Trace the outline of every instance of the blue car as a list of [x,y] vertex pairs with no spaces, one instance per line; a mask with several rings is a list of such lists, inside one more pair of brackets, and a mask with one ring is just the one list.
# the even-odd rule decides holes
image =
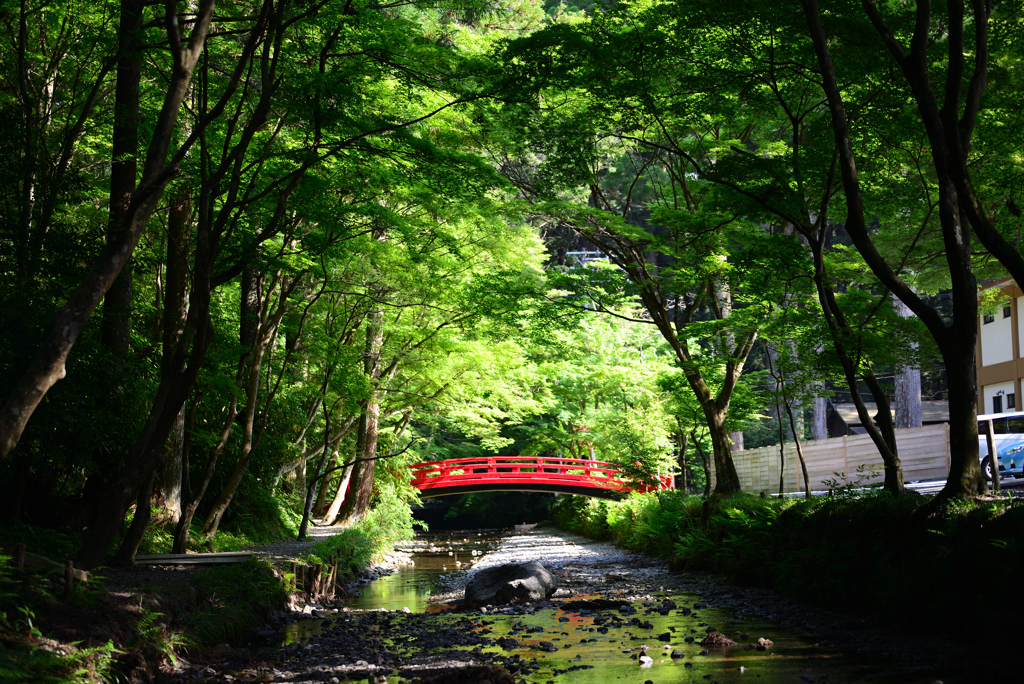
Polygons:
[[1001,476],[1011,475],[1018,478],[1024,477],[1024,412],[1010,412],[1006,413],[978,415],[979,447],[982,468],[987,480],[992,481],[992,460],[989,456],[987,438],[988,422],[991,421],[994,435],[995,449],[998,455],[998,467]]

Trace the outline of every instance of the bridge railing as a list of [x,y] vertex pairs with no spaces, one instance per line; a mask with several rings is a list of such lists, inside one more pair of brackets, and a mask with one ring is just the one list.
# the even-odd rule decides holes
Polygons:
[[471,484],[528,484],[540,481],[570,485],[594,487],[616,491],[639,491],[644,492],[673,488],[673,478],[669,476],[659,477],[660,485],[644,484],[633,486],[623,477],[624,473],[618,464],[582,459],[510,456],[454,459],[413,464],[409,467],[413,472],[412,485],[420,489]]

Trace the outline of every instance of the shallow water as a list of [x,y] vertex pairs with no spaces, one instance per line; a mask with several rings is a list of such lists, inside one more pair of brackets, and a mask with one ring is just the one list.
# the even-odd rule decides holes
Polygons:
[[412,554],[413,565],[400,567],[396,572],[372,582],[346,601],[345,605],[351,609],[373,610],[378,609],[399,610],[406,606],[413,612],[426,612],[441,606],[428,606],[427,598],[438,591],[437,581],[441,575],[459,570],[468,570],[481,557],[498,543],[500,536],[497,530],[473,530],[423,534],[417,536],[415,540],[398,548]]
[[[496,638],[513,637],[524,647],[508,651],[494,646],[482,650],[535,661],[540,667],[524,675],[529,682],[548,682],[555,676],[560,683],[587,684],[620,680],[626,682],[673,682],[732,681],[791,682],[817,681],[834,683],[859,680],[868,675],[877,682],[904,682],[917,680],[898,675],[891,678],[841,655],[815,648],[812,636],[786,633],[773,626],[745,619],[738,619],[728,611],[704,607],[685,617],[674,610],[667,616],[647,612],[643,602],[630,602],[639,612],[623,619],[639,618],[653,627],[595,625],[595,618],[614,616],[617,611],[600,611],[589,617],[566,611],[539,611],[536,615],[481,617],[479,629]],[[732,636],[738,646],[725,648],[704,648],[697,643],[705,637],[708,625]],[[691,594],[667,594],[681,607],[700,603],[699,597]],[[763,636],[771,639],[774,645],[763,651],[745,649]],[[654,661],[647,667],[639,665],[640,646],[650,647],[646,654]],[[535,650],[542,641],[551,642],[559,651],[547,652]],[[528,630],[543,627],[544,633],[529,634]],[[671,633],[669,641],[659,640],[659,634]],[[683,658],[671,658],[672,650],[683,653]],[[685,643],[684,637],[694,637],[694,644]]]
[[[598,610],[590,614],[548,608],[531,615],[480,615],[473,618],[475,632],[496,639],[509,636],[519,642],[519,647],[504,649],[497,645],[483,647],[483,652],[497,655],[518,681],[525,680],[531,684],[593,684],[618,681],[643,683],[720,682],[821,682],[833,684],[866,680],[902,684],[931,681],[937,673],[917,672],[870,663],[816,645],[814,635],[787,630],[704,604],[698,595],[668,590],[634,601],[618,591],[600,594],[602,598],[613,598],[631,606],[636,611]],[[498,537],[489,531],[423,535],[405,549],[413,553],[414,565],[371,583],[345,604],[351,610],[400,610],[405,607],[415,613],[431,611],[426,598],[437,592],[439,575],[467,568],[497,543]],[[291,624],[282,635],[282,643],[307,640],[334,624],[340,616]],[[698,644],[712,627],[738,641],[737,647],[705,648]],[[666,597],[679,605],[662,616],[657,611]],[[774,642],[766,651],[752,648],[760,636]],[[640,646],[647,646],[651,665],[640,666]],[[463,616],[438,614],[437,621],[456,620]],[[405,650],[400,639],[390,645],[398,651]],[[541,642],[549,642],[557,651],[544,651]],[[669,657],[673,649],[682,653],[681,659]],[[401,682],[402,678],[390,675],[388,682]],[[635,619],[641,624],[628,624]]]
[[[495,546],[502,537],[499,530],[460,530],[460,531],[418,534],[415,539],[397,548],[411,554],[413,564],[401,567],[391,574],[373,581],[356,591],[344,604],[351,610],[400,610],[407,607],[411,612],[435,612],[446,607],[427,603],[427,599],[438,592],[438,580],[442,574],[468,569],[484,554]],[[277,641],[282,646],[308,639],[319,634],[333,623],[336,617],[324,619],[309,619],[287,625],[281,629]]]

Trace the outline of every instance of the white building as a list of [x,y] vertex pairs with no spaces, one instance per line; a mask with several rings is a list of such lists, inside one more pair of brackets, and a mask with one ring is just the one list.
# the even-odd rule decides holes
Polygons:
[[[978,294],[991,303],[979,305],[978,336],[976,359],[979,414],[1020,410],[1021,380],[1024,375],[1024,359],[1021,354],[1021,340],[1024,336],[1024,293],[1010,278],[991,283]],[[994,301],[990,298],[993,292],[997,293]]]

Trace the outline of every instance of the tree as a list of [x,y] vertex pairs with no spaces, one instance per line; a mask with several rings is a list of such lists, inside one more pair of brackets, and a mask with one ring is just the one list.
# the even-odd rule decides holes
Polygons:
[[[741,3],[710,8],[694,3],[656,3],[610,11],[575,27],[555,26],[521,42],[508,54],[522,77],[551,83],[570,74],[574,82],[585,84],[604,113],[635,145],[686,161],[695,179],[730,189],[735,195],[722,201],[744,216],[756,212],[804,236],[821,261],[827,248],[832,200],[853,201],[855,217],[841,226],[883,288],[909,305],[935,338],[951,377],[951,410],[956,412],[956,457],[945,496],[970,495],[984,490],[977,466],[973,399],[969,403],[976,310],[970,234],[952,228],[969,220],[991,255],[1012,271],[1020,258],[995,234],[1016,224],[987,222],[974,185],[987,187],[986,170],[1006,174],[1006,166],[973,153],[978,162],[973,168],[966,161],[987,79],[989,7],[975,3],[974,74],[965,84],[964,28],[973,21],[961,3],[951,3],[936,37],[929,33],[933,11],[926,2],[893,18],[897,31],[915,35],[910,53],[902,49],[871,2],[833,6],[823,18],[829,32],[819,26],[817,4],[806,3],[803,17],[788,6]],[[819,297],[851,384],[859,373],[878,400],[886,393],[842,343],[856,330],[832,305],[827,268],[818,264]],[[891,427],[883,424],[873,437],[884,459],[893,491],[898,491],[899,466]],[[936,286],[952,288],[955,313],[951,322],[914,292]],[[944,110],[930,89],[929,59],[944,68],[947,83]],[[1011,52],[1012,21],[999,23],[1003,48]],[[924,250],[936,240],[947,261],[935,263]],[[960,217],[956,196],[969,198]],[[929,151],[927,160],[917,153],[923,141]]]
[[[922,320],[935,340],[946,366],[950,406],[950,473],[941,495],[947,498],[982,494],[987,490],[978,460],[975,353],[977,334],[977,287],[972,264],[972,229],[988,251],[1018,279],[1024,279],[1024,264],[1017,248],[996,229],[975,190],[969,165],[971,143],[981,108],[989,69],[989,22],[993,3],[975,1],[968,19],[963,2],[949,2],[944,16],[934,13],[930,2],[919,0],[913,12],[900,12],[886,19],[872,1],[863,1],[863,14],[839,14],[833,31],[847,29],[842,24],[853,20],[863,32],[865,20],[870,23],[904,78],[901,84],[918,113],[909,123],[924,130],[932,161],[939,219],[954,306],[953,319],[948,323],[919,296],[879,250],[869,230],[870,216],[864,206],[847,100],[851,97],[839,86],[839,70],[863,63],[863,59],[851,58],[831,48],[816,0],[802,0],[808,33],[814,46],[831,117],[847,212],[845,227],[865,260],[879,280]],[[944,31],[939,40],[932,39],[933,20],[941,16]],[[964,43],[969,20],[974,30],[973,50]],[[942,102],[931,79],[944,77]],[[965,92],[963,87],[967,68],[973,69]]]
[[[166,31],[172,62],[160,112],[153,124],[153,131],[140,179],[124,212],[119,232],[122,238],[110,241],[65,304],[57,313],[49,335],[0,410],[0,456],[5,457],[13,450],[34,410],[51,386],[65,375],[65,360],[92,314],[130,257],[141,237],[146,224],[158,205],[164,190],[195,138],[180,146],[172,159],[168,157],[181,105],[189,91],[192,76],[202,51],[213,14],[214,0],[203,0],[199,5],[187,39],[181,33],[176,3],[169,4],[162,21]],[[87,102],[79,119],[78,129],[84,127],[93,103]],[[130,35],[118,41],[126,51],[134,36]],[[66,150],[67,161],[59,166],[65,169],[70,162],[72,150]],[[125,21],[121,29],[134,33],[131,22]],[[92,88],[97,95],[103,81],[98,78]],[[23,54],[28,48],[23,35],[20,44]],[[80,133],[69,137],[68,143],[73,145]],[[105,65],[100,71],[103,76],[110,67]]]
[[[661,87],[675,88],[674,73],[657,59],[674,57],[660,42],[661,28],[653,22],[639,25],[631,13],[608,12],[574,26],[557,25],[513,44],[504,56],[516,82],[527,82],[534,96],[518,95],[520,102],[563,100],[566,104],[549,110],[517,103],[507,114],[516,124],[537,131],[529,145],[497,152],[504,172],[532,203],[532,210],[552,223],[567,226],[603,252],[624,273],[626,282],[616,287],[637,297],[647,317],[667,341],[703,407],[714,450],[718,495],[739,491],[726,423],[729,403],[770,302],[783,294],[775,285],[779,274],[768,269],[793,264],[795,243],[790,232],[767,233],[721,191],[700,177],[706,168],[725,163],[731,140],[752,145],[753,126],[706,119],[704,110],[669,120],[646,108]],[[725,375],[717,393],[711,391],[705,374],[711,369],[696,362],[696,345],[712,350]],[[642,55],[641,64],[624,63],[610,56],[622,54]],[[593,307],[606,309],[601,295],[591,296]],[[744,250],[766,254],[763,260],[748,257]]]

